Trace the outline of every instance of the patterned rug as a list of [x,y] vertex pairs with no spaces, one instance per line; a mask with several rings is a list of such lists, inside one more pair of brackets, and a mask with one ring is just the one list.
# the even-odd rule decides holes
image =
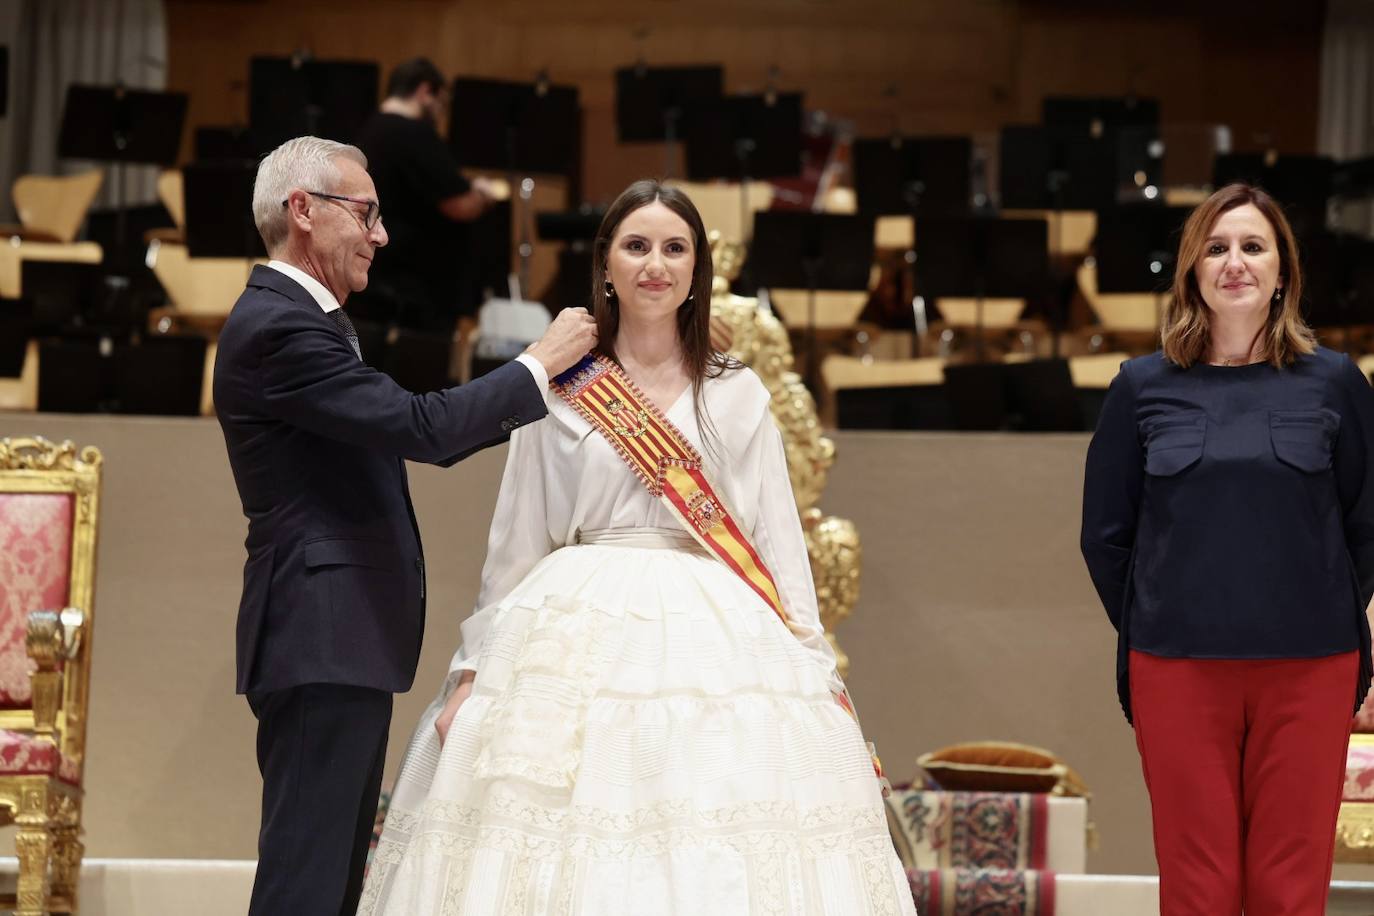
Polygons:
[[926,871],[944,869],[985,869],[1009,871],[1045,868],[1046,859],[1048,812],[1046,795],[1040,794],[941,792],[899,788],[886,800],[890,832],[904,867]]
[[907,869],[907,876],[918,911],[923,916],[1054,916],[1055,876],[1050,872],[980,869],[951,869],[935,870]]

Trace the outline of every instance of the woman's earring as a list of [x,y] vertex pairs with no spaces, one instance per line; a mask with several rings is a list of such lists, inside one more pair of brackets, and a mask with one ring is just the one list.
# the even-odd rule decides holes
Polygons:
[[1282,287],[1276,287],[1271,300],[1275,304],[1283,302],[1283,292]]
[[613,283],[607,279],[604,284],[606,297],[609,299],[615,298],[615,289]]

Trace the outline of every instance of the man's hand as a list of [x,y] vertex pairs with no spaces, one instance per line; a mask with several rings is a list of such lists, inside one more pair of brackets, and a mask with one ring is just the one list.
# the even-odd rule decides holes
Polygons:
[[596,324],[586,308],[565,308],[558,314],[541,339],[527,348],[526,352],[542,364],[551,379],[568,369],[597,344]]
[[441,746],[445,741],[452,722],[461,706],[471,694],[475,675],[474,671],[464,671],[459,682],[445,704],[435,722],[435,727],[438,734]]

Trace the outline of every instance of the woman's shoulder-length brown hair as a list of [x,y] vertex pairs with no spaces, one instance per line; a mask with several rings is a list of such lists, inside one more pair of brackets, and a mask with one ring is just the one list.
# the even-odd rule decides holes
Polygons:
[[1316,346],[1314,335],[1301,316],[1300,308],[1303,286],[1298,247],[1290,225],[1279,204],[1261,188],[1241,183],[1234,183],[1217,190],[1191,213],[1182,230],[1170,302],[1161,331],[1164,357],[1184,369],[1206,358],[1210,340],[1210,311],[1202,297],[1196,277],[1196,267],[1205,253],[1208,237],[1218,218],[1227,211],[1249,204],[1255,206],[1267,220],[1274,232],[1280,260],[1281,298],[1270,302],[1267,321],[1258,343],[1258,356],[1278,369],[1290,365],[1300,356],[1313,352]]

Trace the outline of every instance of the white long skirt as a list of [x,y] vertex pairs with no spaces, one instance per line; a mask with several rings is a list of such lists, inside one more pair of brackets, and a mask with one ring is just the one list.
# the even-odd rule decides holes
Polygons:
[[361,901],[359,914],[574,916],[786,914],[915,914],[911,894],[888,835],[880,793],[859,729],[830,694],[827,672],[747,586],[716,559],[685,550],[583,545],[560,549],[543,560],[499,607],[480,657],[473,692],[461,708],[441,749],[432,725],[444,696],[426,711],[405,758]]

